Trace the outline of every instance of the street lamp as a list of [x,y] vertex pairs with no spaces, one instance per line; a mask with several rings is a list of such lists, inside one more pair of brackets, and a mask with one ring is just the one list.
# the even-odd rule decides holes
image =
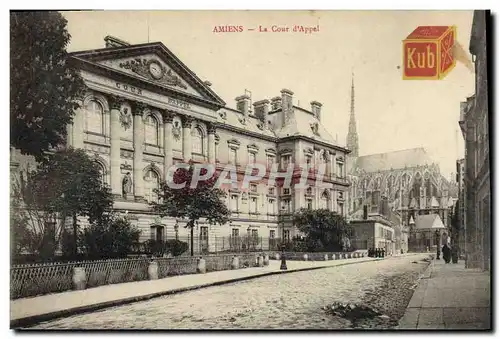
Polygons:
[[287,270],[287,267],[285,255],[285,242],[284,223],[283,226],[283,231],[281,249],[282,250],[281,257],[281,261],[280,270]]
[[178,220],[176,220],[176,224],[174,226],[176,240],[178,240],[178,231],[179,227]]
[[440,246],[439,241],[440,237],[440,233],[437,229],[435,232],[436,240],[437,254],[437,258],[439,261],[440,257]]

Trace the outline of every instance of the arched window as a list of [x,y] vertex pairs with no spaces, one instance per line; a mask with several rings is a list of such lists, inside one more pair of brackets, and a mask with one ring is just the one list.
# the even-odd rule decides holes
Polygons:
[[153,191],[158,188],[159,188],[159,184],[160,180],[158,175],[154,170],[150,169],[146,174],[144,178],[144,187],[145,199],[149,202],[157,202],[158,200],[158,195]]
[[329,209],[329,196],[327,192],[328,191],[324,191],[321,196],[320,203],[320,208],[323,209]]
[[199,127],[197,127],[193,129],[191,141],[192,139],[192,153],[200,154],[204,154],[203,144],[204,142],[203,137],[203,133]]
[[104,110],[101,104],[95,100],[90,100],[84,109],[86,109],[87,117],[86,121],[87,131],[98,134],[105,134],[104,123]]
[[153,145],[159,145],[159,125],[158,121],[154,116],[150,115],[148,115],[145,121],[145,143]]
[[105,185],[106,183],[106,171],[104,166],[98,161],[96,161],[96,164],[99,170],[100,175],[99,178],[101,185]]

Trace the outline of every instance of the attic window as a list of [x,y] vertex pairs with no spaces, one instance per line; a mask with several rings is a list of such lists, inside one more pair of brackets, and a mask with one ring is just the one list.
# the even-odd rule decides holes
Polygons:
[[314,123],[312,124],[311,125],[311,129],[313,133],[313,134],[318,135],[319,135],[318,128],[318,126],[319,128],[318,123]]

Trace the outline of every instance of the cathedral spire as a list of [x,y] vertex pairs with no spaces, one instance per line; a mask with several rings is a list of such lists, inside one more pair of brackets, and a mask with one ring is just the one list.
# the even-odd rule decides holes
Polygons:
[[347,148],[351,151],[350,156],[354,157],[358,157],[359,150],[358,137],[356,126],[355,111],[355,100],[354,77],[354,73],[352,73],[351,96],[350,118],[349,123],[349,127],[347,137]]

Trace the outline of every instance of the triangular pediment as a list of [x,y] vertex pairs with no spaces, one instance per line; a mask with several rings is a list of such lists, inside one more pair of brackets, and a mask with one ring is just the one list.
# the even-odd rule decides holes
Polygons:
[[95,69],[105,70],[108,74],[113,73],[142,82],[146,85],[150,86],[159,87],[172,92],[181,93],[185,96],[202,100],[220,107],[225,106],[225,102],[214,92],[213,92],[208,84],[200,79],[169,50],[161,43],[149,43],[151,44],[134,45],[70,53],[72,57],[87,67],[91,66]]

